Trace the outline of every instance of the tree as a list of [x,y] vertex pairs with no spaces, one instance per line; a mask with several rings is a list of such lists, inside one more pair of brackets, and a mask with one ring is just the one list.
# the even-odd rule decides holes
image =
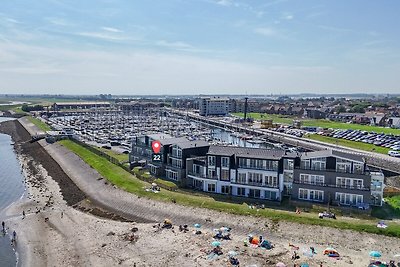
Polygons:
[[335,112],[340,113],[346,112],[346,108],[342,105],[340,105],[335,108]]

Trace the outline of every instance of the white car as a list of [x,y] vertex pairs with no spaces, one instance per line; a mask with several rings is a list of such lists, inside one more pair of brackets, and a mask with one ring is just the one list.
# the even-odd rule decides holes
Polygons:
[[396,157],[400,157],[400,152],[398,151],[389,151],[388,154],[389,156]]
[[392,148],[390,149],[395,150],[400,150],[400,145],[395,145],[390,147]]

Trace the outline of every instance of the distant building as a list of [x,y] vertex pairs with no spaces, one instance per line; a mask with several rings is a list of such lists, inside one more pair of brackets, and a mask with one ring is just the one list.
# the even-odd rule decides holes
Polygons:
[[148,110],[152,109],[156,109],[165,106],[163,105],[165,104],[156,102],[157,103],[152,102],[138,101],[133,101],[129,102],[121,102],[117,103],[117,106],[122,112],[127,113],[140,114]]
[[227,98],[211,97],[213,98],[207,97],[209,98],[201,98],[199,101],[199,114],[203,116],[216,115],[227,115],[229,112],[229,99]]
[[55,111],[58,111],[68,109],[83,109],[102,108],[110,108],[111,106],[112,105],[108,102],[57,102],[52,105],[52,109]]

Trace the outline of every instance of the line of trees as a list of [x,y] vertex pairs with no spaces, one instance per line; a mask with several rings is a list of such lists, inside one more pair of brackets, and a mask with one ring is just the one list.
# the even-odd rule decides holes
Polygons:
[[40,111],[44,110],[44,107],[41,105],[32,105],[32,106],[24,104],[25,105],[22,105],[21,109],[23,109],[21,110],[25,112],[36,111]]

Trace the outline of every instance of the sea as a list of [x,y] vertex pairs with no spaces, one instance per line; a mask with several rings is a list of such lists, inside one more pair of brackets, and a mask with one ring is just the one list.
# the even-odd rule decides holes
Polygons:
[[[12,203],[18,200],[23,196],[25,188],[23,183],[24,177],[22,173],[22,169],[15,153],[11,136],[0,133],[0,222],[6,219],[4,212]],[[6,234],[3,233],[0,224],[0,267],[13,267],[17,266],[17,256],[16,252],[11,245],[11,239],[10,235],[13,231],[13,229],[7,229]],[[7,120],[11,118],[4,118],[0,117],[0,123]]]

